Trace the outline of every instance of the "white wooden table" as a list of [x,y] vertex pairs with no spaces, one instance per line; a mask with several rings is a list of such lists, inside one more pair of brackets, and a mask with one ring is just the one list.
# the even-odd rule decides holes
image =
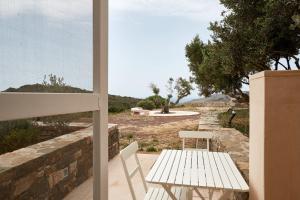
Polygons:
[[222,190],[223,194],[219,199],[226,199],[234,191],[248,192],[249,188],[247,184],[231,158],[228,153],[186,150],[163,150],[150,171],[146,178],[147,183],[159,184],[163,186],[173,200],[177,200],[171,191],[171,187],[177,186],[189,188],[187,199],[192,199],[192,190],[196,191],[200,198],[204,199],[202,195],[197,188],[204,188],[209,189],[209,199],[212,199],[213,193],[216,190]]

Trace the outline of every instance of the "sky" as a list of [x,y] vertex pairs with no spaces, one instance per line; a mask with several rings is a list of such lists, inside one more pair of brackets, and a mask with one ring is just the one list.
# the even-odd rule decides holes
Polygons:
[[[210,21],[221,20],[220,14],[224,8],[220,5],[218,0],[109,0],[109,93],[123,96],[144,97],[151,95],[150,83],[156,83],[161,89],[161,94],[165,95],[166,83],[169,77],[177,78],[182,77],[188,78],[190,74],[185,56],[185,45],[191,41],[197,33],[204,42],[211,38],[208,28]],[[4,90],[9,87],[18,87],[25,84],[41,83],[45,74],[55,74],[64,78],[67,84],[81,88],[92,89],[92,0],[0,0],[0,91]],[[197,90],[195,90],[191,97],[197,97]]]

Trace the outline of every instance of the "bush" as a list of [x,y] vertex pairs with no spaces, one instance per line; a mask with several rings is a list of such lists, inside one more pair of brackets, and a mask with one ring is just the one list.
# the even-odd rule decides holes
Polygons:
[[157,152],[158,151],[154,146],[150,146],[148,147],[147,147],[146,151],[149,152]]
[[[248,137],[249,137],[249,109],[244,109],[242,110],[236,110],[236,115],[233,119],[232,123],[231,128],[234,128],[238,130]],[[228,124],[231,114],[228,112],[224,112],[226,113],[220,113],[218,117],[220,124],[224,127],[229,127],[229,124]]]
[[22,120],[16,120],[18,121],[1,122],[0,125],[0,154],[16,150],[27,146],[33,144],[37,142],[40,134],[40,130],[39,129],[32,121]]
[[142,107],[144,109],[149,110],[153,110],[155,107],[155,105],[152,101],[148,100],[141,100],[143,101],[139,101],[137,104],[138,107]]
[[160,108],[164,105],[165,101],[166,100],[162,97],[158,95],[152,95],[154,96],[150,96],[145,99],[145,100],[149,100],[153,102],[155,106],[156,109]]
[[113,105],[109,105],[108,108],[108,112],[111,113],[119,113],[124,111],[128,109],[128,108],[121,104],[115,104]]

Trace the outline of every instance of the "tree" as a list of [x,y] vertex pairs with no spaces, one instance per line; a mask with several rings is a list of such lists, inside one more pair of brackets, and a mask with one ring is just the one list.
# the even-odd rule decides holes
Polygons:
[[187,80],[181,77],[176,80],[176,84],[174,88],[176,90],[177,94],[177,101],[176,99],[175,104],[177,104],[181,101],[180,100],[187,96],[191,94],[191,90],[193,90],[193,88],[190,82]]
[[166,85],[167,95],[165,99],[158,95],[160,90],[156,85],[152,83],[150,87],[155,95],[153,96],[148,97],[147,99],[153,101],[157,107],[157,105],[161,105],[161,113],[169,113],[170,103],[171,105],[171,100],[173,96],[174,90],[176,90],[177,95],[177,99],[174,104],[178,104],[181,99],[189,95],[190,95],[191,91],[193,88],[190,82],[184,78],[180,77],[176,80],[176,84],[174,85],[175,80],[171,77],[172,78],[169,78]]
[[151,87],[153,94],[154,92],[154,95],[158,96],[160,91],[160,89],[153,83],[150,84],[150,89]]
[[169,113],[169,110],[171,99],[173,96],[173,90],[174,92],[173,87],[174,80],[173,78],[169,78],[169,79],[166,85],[167,93],[167,97],[161,111],[161,113],[167,113],[165,114]]
[[300,43],[299,33],[300,29],[297,23],[297,13],[299,13],[299,1],[295,0],[280,0],[252,1],[220,0],[223,5],[229,10],[222,13],[223,18],[221,21],[211,23],[209,28],[212,32],[212,40],[204,44],[197,35],[190,43],[186,45],[186,56],[188,60],[188,65],[192,74],[193,79],[197,85],[202,95],[208,96],[214,93],[220,92],[242,100],[248,100],[248,95],[242,91],[243,84],[249,84],[249,75],[265,70],[277,70],[281,69],[290,70],[293,68],[292,61],[295,68],[300,68],[298,58]]
[[152,96],[147,97],[146,101],[147,100],[148,100],[152,101],[155,105],[155,108],[161,108],[161,107],[163,104],[165,100],[164,98],[159,95],[160,91],[160,90],[153,82],[152,84],[151,82],[150,87],[154,95]]

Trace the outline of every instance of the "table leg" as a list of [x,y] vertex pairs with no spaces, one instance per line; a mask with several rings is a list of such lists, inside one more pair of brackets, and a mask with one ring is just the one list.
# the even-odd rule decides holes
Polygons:
[[168,193],[172,200],[177,200],[173,193],[172,194],[171,187],[170,186],[163,184],[162,185],[162,186],[166,191]]
[[214,190],[210,189],[209,190],[209,200],[212,200],[213,196]]
[[187,195],[186,199],[188,200],[192,200],[193,198],[193,189],[191,188],[187,188],[187,194],[185,195]]
[[205,200],[204,196],[203,196],[197,188],[194,188],[195,191],[202,200]]
[[220,200],[228,200],[228,199],[232,193],[232,191],[225,191],[227,190],[223,191],[223,195],[218,199]]

